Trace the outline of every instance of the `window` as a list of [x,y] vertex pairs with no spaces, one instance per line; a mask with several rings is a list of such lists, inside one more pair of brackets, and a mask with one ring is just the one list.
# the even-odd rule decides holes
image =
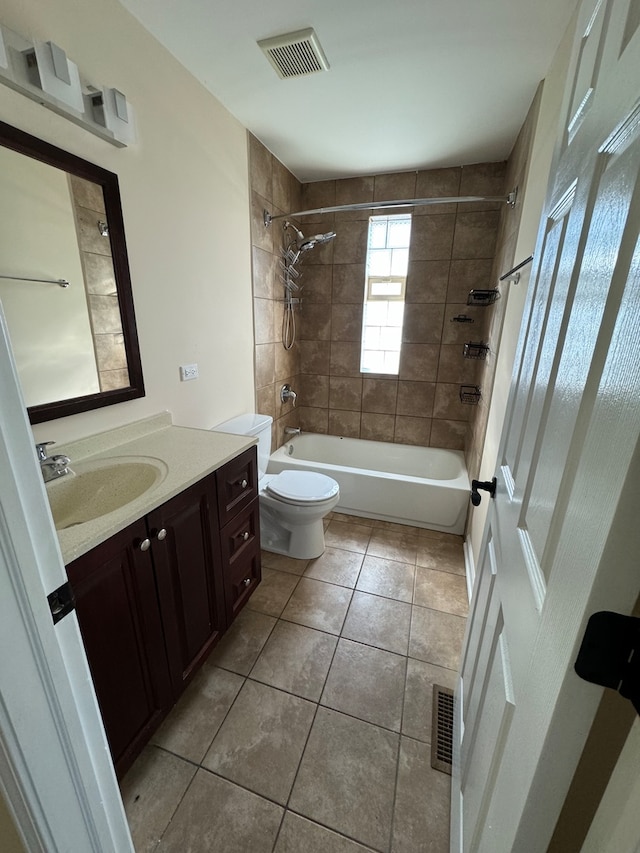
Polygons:
[[398,374],[400,356],[411,226],[411,213],[386,216],[374,216],[369,219],[365,283],[363,326],[360,370],[364,373]]

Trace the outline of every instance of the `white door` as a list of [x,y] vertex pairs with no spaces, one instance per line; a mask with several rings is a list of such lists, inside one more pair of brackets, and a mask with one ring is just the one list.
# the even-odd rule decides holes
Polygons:
[[629,613],[640,590],[640,485],[640,245],[640,0],[583,0],[545,217],[541,223],[496,473],[498,493],[487,518],[462,661],[458,708],[459,759],[454,770],[452,809],[452,850],[485,853],[545,852],[602,690],[577,678],[572,669],[588,615],[603,608]]

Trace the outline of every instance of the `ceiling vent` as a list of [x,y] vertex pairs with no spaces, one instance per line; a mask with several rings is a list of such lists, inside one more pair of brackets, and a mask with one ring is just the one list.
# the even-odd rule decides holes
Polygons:
[[309,28],[258,41],[258,45],[265,54],[281,79],[306,75],[329,69],[329,64],[313,29]]

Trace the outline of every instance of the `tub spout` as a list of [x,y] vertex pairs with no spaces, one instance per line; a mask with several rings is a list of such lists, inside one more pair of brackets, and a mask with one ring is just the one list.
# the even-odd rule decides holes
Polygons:
[[291,427],[285,427],[283,432],[287,435],[300,435],[301,433],[301,428]]

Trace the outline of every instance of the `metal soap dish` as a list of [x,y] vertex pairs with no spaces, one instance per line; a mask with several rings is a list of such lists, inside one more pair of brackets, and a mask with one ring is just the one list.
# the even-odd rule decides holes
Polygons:
[[496,289],[474,289],[469,292],[467,303],[468,305],[487,306],[494,304],[500,297],[500,292]]
[[465,324],[474,323],[474,319],[464,314],[460,314],[451,318],[450,322],[462,323]]
[[482,360],[486,360],[487,355],[489,352],[489,346],[481,342],[466,342],[463,347],[463,357],[469,359]]
[[462,385],[460,388],[460,400],[463,404],[476,405],[478,404],[481,397],[481,389],[475,385]]

